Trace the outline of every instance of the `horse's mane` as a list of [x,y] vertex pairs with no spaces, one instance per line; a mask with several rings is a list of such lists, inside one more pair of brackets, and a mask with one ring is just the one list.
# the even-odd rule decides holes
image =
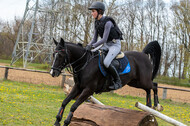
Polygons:
[[78,49],[78,47],[82,49],[84,49],[81,43],[76,44],[76,43],[69,42],[65,42],[66,45],[68,46],[77,47]]

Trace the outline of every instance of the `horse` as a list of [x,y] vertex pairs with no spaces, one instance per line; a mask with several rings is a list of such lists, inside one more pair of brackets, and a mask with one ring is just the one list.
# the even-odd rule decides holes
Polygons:
[[[81,45],[69,42],[66,42],[61,38],[60,42],[57,42],[54,38],[54,42],[56,46],[55,50],[53,54],[53,60],[52,67],[50,73],[52,77],[58,77],[61,73],[64,68],[72,68],[73,72],[73,76],[75,84],[72,89],[68,96],[64,99],[58,113],[56,117],[55,126],[60,126],[60,122],[62,119],[63,113],[66,106],[70,101],[78,96],[74,104],[71,106],[69,114],[64,122],[64,126],[68,126],[70,123],[74,112],[78,107],[81,104],[90,96],[94,94],[92,93],[109,92],[109,88],[103,88],[107,80],[107,78],[103,76],[99,68],[98,62],[100,57],[96,54],[95,54],[90,51],[88,51],[84,48]],[[146,45],[142,52],[132,51],[128,51],[124,52],[125,56],[127,57],[129,61],[131,66],[131,70],[129,73],[121,75],[120,76],[122,82],[122,86],[127,84],[130,86],[143,89],[146,91],[146,105],[152,108],[151,97],[151,89],[153,89],[154,95],[154,107],[159,107],[159,102],[157,92],[157,83],[153,82],[153,80],[156,76],[157,72],[159,68],[161,53],[161,47],[157,41],[152,41]]]

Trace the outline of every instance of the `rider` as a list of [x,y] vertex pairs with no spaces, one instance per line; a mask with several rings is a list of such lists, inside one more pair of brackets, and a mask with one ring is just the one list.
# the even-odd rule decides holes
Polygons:
[[[87,45],[86,49],[89,50],[93,47],[94,49],[102,44],[104,45],[101,48],[101,49],[109,51],[108,52],[104,60],[104,65],[107,69],[114,79],[114,85],[109,86],[110,89],[118,89],[122,87],[120,78],[118,73],[116,69],[112,63],[111,63],[112,61],[118,54],[121,50],[121,46],[122,34],[112,17],[104,16],[103,15],[105,10],[105,6],[104,3],[100,2],[93,2],[91,6],[88,9],[92,11],[91,14],[95,20],[94,36],[93,37],[92,41]],[[98,35],[102,38],[98,41],[97,42]]]

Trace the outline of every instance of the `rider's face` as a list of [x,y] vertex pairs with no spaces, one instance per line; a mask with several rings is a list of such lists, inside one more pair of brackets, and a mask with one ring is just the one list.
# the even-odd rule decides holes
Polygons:
[[98,10],[93,9],[91,13],[91,15],[94,17],[92,18],[96,18],[98,14],[97,11]]

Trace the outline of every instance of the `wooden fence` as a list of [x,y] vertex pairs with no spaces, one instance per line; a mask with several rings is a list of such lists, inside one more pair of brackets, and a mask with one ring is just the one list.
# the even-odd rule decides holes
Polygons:
[[179,91],[190,92],[190,90],[182,89],[174,88],[166,87],[158,86],[158,88],[162,88],[163,90],[163,94],[162,99],[166,99],[167,97],[167,92],[168,88],[170,90],[175,90]]
[[[0,68],[5,68],[4,79],[7,80],[9,71],[9,69],[19,70],[24,71],[36,72],[41,73],[50,73],[47,71],[33,70],[29,69],[17,68],[14,67],[0,66]],[[158,88],[162,88],[163,90],[163,97],[161,98],[166,99],[167,97],[167,90],[175,90],[179,91],[190,92],[190,90],[182,89],[174,88],[166,87],[158,86]],[[62,76],[62,81],[61,86],[63,89],[65,81],[67,75],[68,76],[73,76],[70,74],[63,73]]]
[[[7,80],[8,79],[9,69],[19,70],[23,71],[36,72],[41,73],[45,73],[49,74],[49,72],[47,71],[34,70],[30,69],[19,68],[11,67],[4,66],[0,66],[0,68],[5,68],[4,79],[5,80]],[[63,72],[62,77],[61,88],[65,87],[64,86],[65,80],[67,75],[68,76],[72,76],[72,75],[64,73]]]

